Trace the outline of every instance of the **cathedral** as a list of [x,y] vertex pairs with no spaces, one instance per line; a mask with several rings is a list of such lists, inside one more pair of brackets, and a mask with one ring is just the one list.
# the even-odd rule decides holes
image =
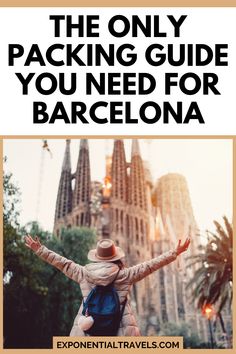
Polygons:
[[178,240],[190,235],[191,243],[188,255],[181,255],[176,261],[154,273],[140,282],[134,285],[131,303],[136,314],[143,335],[155,335],[161,332],[162,326],[167,322],[178,324],[184,322],[188,324],[190,332],[197,333],[202,342],[207,341],[207,333],[205,321],[190,302],[190,295],[186,288],[186,284],[192,275],[194,268],[186,268],[186,258],[195,253],[198,247],[197,226],[194,215],[186,179],[181,174],[169,173],[153,182],[148,163],[142,159],[138,139],[132,139],[131,157],[127,159],[124,146],[124,140],[118,139],[114,141],[112,156],[107,156],[106,161],[104,182],[91,181],[89,150],[89,144],[87,139],[81,139],[77,167],[74,174],[71,169],[70,146],[70,140],[66,140],[66,145],[58,191],[56,206],[54,228],[54,233],[59,238],[62,228],[83,227],[81,226],[95,228],[98,238],[110,238],[125,251],[127,265],[134,265],[143,261],[148,260],[176,247]]

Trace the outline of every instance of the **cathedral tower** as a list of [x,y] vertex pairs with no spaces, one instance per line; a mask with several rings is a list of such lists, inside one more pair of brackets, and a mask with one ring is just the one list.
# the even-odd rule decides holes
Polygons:
[[[175,295],[178,303],[178,318],[188,322],[190,326],[196,333],[200,333],[200,327],[204,328],[202,321],[201,314],[197,314],[193,306],[190,302],[190,290],[186,291],[186,285],[192,276],[194,269],[196,270],[196,266],[186,268],[186,259],[197,251],[197,247],[199,244],[198,231],[196,222],[194,216],[188,186],[185,177],[179,174],[170,173],[160,178],[155,189],[154,193],[158,210],[160,210],[160,214],[163,221],[166,233],[166,242],[171,241],[172,245],[171,248],[176,247],[179,239],[184,240],[188,235],[191,237],[191,241],[188,253],[179,256],[175,264],[177,271],[175,271],[176,285]],[[168,274],[163,272],[163,281],[167,283]],[[160,277],[158,287],[162,286]]]
[[89,227],[91,222],[90,210],[91,194],[91,184],[90,169],[89,148],[87,139],[81,139],[80,142],[79,154],[76,172],[75,173],[75,185],[73,193],[73,224],[76,226],[84,226]]
[[[176,262],[174,262],[162,268],[157,272],[152,275],[152,283],[154,287],[152,291],[152,298],[154,298],[153,304],[154,312],[158,314],[158,318],[161,324],[167,322],[178,323],[180,318],[179,315],[178,303],[176,294],[177,292],[177,282],[176,275],[177,271]],[[165,228],[160,211],[158,208],[156,219],[155,241],[153,243],[153,257],[157,257],[166,252],[167,252],[175,247],[170,236],[168,234],[168,230]]]
[[149,247],[149,225],[148,227],[149,218],[147,204],[147,193],[145,175],[143,163],[140,153],[139,145],[138,140],[134,139],[132,142],[132,147],[130,168],[129,185],[129,194],[128,198],[131,229],[132,245],[135,249],[132,249],[132,261],[134,262],[146,259],[146,252]]
[[[130,233],[129,244],[130,252],[129,261],[132,266],[151,258],[151,250],[149,230],[149,224],[147,184],[144,167],[140,152],[139,143],[135,138],[132,142],[131,157],[129,179],[128,204],[129,209]],[[141,282],[134,284],[133,291],[137,313],[140,320],[139,324],[143,332],[145,332],[147,324],[147,319],[150,312],[150,302],[147,296],[147,294],[150,288],[150,279],[147,277]]]
[[55,216],[54,223],[54,234],[60,237],[60,229],[63,227],[70,227],[71,223],[69,214],[71,213],[72,207],[72,195],[71,172],[71,168],[70,145],[70,140],[66,140],[66,147],[64,157],[59,184],[58,192],[57,196]]
[[[166,216],[168,215],[171,221],[177,239],[181,239],[185,237],[188,233],[190,228],[194,236],[196,232],[197,227],[193,212],[188,186],[185,177],[179,174],[173,173],[169,173],[169,174],[162,176],[159,180],[156,187],[155,192],[157,200],[157,205],[159,208],[163,219],[165,220]],[[193,248],[196,250],[196,247]]]
[[114,145],[112,158],[111,175],[111,183],[110,208],[110,236],[119,246],[123,248],[126,253],[128,252],[128,243],[127,241],[129,237],[128,224],[127,206],[128,190],[128,186],[127,165],[126,160],[123,140],[115,140]]

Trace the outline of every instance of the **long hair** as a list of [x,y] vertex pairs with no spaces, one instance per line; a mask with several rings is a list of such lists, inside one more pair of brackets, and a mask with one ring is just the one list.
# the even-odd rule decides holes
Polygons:
[[113,263],[118,265],[119,269],[121,270],[125,268],[125,266],[124,262],[120,259],[121,260],[114,261]]

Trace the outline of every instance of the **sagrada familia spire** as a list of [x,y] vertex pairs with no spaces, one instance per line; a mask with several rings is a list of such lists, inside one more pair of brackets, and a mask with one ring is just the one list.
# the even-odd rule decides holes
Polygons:
[[89,227],[91,221],[90,212],[91,190],[90,164],[88,143],[87,139],[81,139],[80,144],[79,152],[79,156],[77,164],[77,167],[74,178],[75,178],[75,185],[73,193],[73,212],[75,220],[76,226],[85,226]]
[[61,174],[58,191],[56,205],[55,217],[55,221],[56,229],[54,226],[54,233],[59,235],[59,229],[65,225],[68,225],[70,218],[69,216],[72,210],[72,196],[71,173],[71,168],[70,145],[70,140],[66,140],[66,147],[62,167]]
[[[90,170],[89,149],[87,139],[81,139],[80,143],[79,154],[76,171],[73,175],[71,172],[70,142],[70,140],[66,140],[66,148],[62,168],[58,191],[54,225],[54,235],[60,236],[61,228],[70,228],[76,226],[85,226],[89,227],[91,222],[90,208],[91,194],[91,183]],[[72,192],[72,180],[75,179],[75,186]]]

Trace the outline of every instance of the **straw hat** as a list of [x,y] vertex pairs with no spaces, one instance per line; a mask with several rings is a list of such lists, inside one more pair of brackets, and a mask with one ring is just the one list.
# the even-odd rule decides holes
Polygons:
[[116,246],[115,245],[113,241],[109,239],[103,239],[99,241],[98,240],[97,247],[98,248],[90,250],[88,254],[88,259],[92,261],[99,262],[112,262],[120,259],[126,256],[125,255],[125,254],[121,248]]

